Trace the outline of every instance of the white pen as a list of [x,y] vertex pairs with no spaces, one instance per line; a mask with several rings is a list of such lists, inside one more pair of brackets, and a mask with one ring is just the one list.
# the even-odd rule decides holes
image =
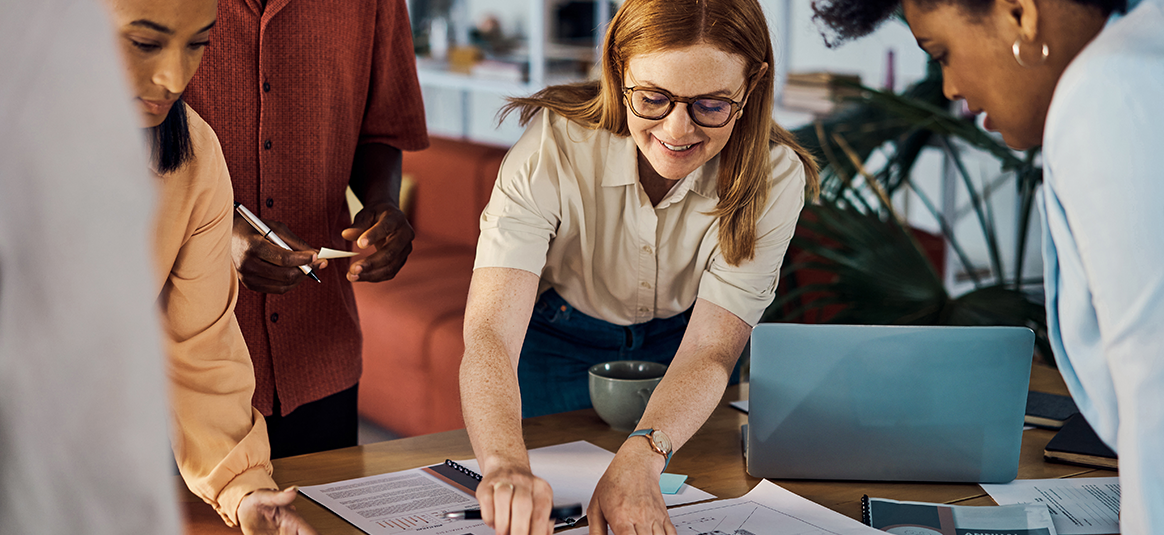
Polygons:
[[[236,210],[247,222],[267,239],[278,246],[290,251],[294,251],[260,219],[239,202],[235,201],[234,205]],[[318,283],[322,282],[313,271],[310,265],[302,265],[298,268]]]

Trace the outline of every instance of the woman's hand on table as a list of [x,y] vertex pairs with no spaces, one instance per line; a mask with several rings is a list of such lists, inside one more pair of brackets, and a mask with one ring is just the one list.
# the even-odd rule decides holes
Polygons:
[[500,535],[550,535],[554,528],[554,522],[549,517],[553,502],[553,494],[549,483],[533,474],[527,467],[501,467],[490,470],[485,474],[476,491],[476,496],[481,506],[482,520]]
[[319,535],[316,531],[301,518],[291,504],[295,500],[297,492],[294,486],[280,491],[263,489],[252,492],[243,498],[238,507],[238,520],[244,534],[249,535]]
[[587,511],[590,535],[606,535],[608,526],[615,535],[676,535],[676,530],[669,517],[659,485],[659,477],[664,467],[665,458],[649,448],[646,440],[636,436],[624,443],[599,482]]

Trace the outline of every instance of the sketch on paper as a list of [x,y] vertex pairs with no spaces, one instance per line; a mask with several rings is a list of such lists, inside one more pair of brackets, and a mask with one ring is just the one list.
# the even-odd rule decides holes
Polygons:
[[678,534],[683,535],[750,535],[776,533],[784,535],[818,535],[827,534],[834,535],[838,532],[813,524],[806,520],[752,501],[726,501],[722,507],[707,507],[687,513],[672,513],[672,522]]

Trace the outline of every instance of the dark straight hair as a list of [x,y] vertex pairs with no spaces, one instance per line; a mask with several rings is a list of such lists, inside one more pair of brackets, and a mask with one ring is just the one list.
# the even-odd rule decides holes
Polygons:
[[151,161],[157,173],[163,175],[176,171],[193,158],[193,149],[188,127],[186,108],[184,101],[179,98],[172,106],[166,117],[160,125],[148,129],[151,152]]

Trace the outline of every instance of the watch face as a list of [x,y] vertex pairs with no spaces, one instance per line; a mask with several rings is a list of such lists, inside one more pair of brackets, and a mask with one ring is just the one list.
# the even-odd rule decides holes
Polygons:
[[672,445],[668,436],[660,431],[656,430],[651,434],[652,442],[661,453],[668,454],[672,451]]

